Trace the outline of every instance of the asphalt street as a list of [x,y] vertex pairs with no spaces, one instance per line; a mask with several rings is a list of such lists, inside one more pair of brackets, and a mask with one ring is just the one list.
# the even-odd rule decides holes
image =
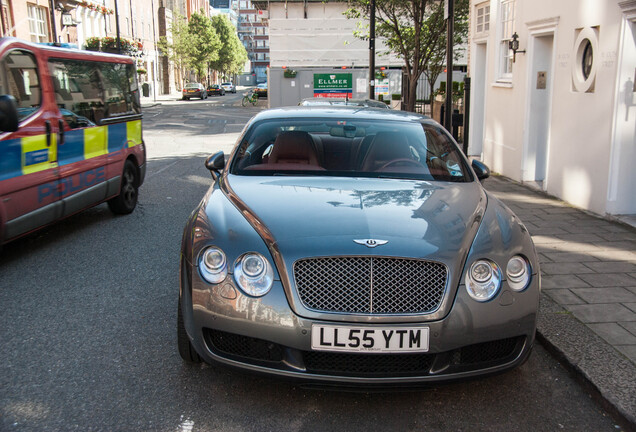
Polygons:
[[187,218],[213,181],[203,164],[205,156],[220,150],[228,152],[248,119],[261,108],[233,106],[240,94],[202,101],[175,101],[147,108],[144,113],[144,137],[148,150],[148,169],[136,212],[127,216],[113,216],[104,203],[4,247],[0,255],[0,342],[0,431],[329,431],[378,430],[501,431],[610,431],[621,430],[570,374],[539,345],[525,365],[509,373],[474,381],[400,392],[352,392],[306,389],[295,384],[216,367],[184,364],[176,348],[177,273],[181,234]]

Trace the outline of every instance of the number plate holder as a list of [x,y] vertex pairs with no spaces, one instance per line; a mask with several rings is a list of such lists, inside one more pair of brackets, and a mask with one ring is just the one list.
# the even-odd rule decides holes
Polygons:
[[354,326],[313,324],[311,337],[312,349],[318,351],[351,352],[398,353],[406,353],[427,352],[429,348],[429,328],[422,326],[398,327],[388,326],[384,327],[370,326]]

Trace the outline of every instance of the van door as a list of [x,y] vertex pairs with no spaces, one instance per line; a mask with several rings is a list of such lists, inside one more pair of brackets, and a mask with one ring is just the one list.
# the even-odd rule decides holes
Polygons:
[[107,178],[110,159],[108,145],[108,127],[99,124],[106,114],[105,99],[107,95],[99,63],[60,58],[49,60],[48,67],[54,89],[59,118],[58,122],[62,132],[58,150],[58,157],[60,180],[60,197],[63,202],[63,216],[71,215],[102,201],[107,197]]
[[12,49],[0,55],[0,94],[11,94],[17,101],[19,128],[17,132],[0,132],[0,240],[4,241],[54,221],[60,217],[61,211],[58,195],[57,142],[55,115],[48,112],[41,81],[43,76],[33,53],[24,49]]

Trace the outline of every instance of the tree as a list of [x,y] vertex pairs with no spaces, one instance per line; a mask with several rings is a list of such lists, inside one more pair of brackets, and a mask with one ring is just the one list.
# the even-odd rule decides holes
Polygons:
[[[445,68],[447,57],[447,33],[445,32],[438,42],[436,46],[432,47],[432,54],[427,66],[423,72],[426,77],[429,84],[431,99],[430,98],[431,114],[433,111],[435,84],[438,78]],[[454,61],[460,57],[460,53],[456,48],[465,42],[468,32],[468,24],[469,0],[455,0],[454,7]],[[445,27],[444,10],[443,3],[441,3],[439,8],[428,16],[429,27]],[[446,87],[453,89],[452,83]]]
[[220,39],[221,45],[217,59],[210,62],[210,67],[226,75],[232,75],[240,72],[248,58],[247,53],[243,45],[237,35],[236,29],[232,24],[226,15],[217,15],[211,18],[212,25]]
[[189,55],[193,50],[195,42],[191,36],[187,20],[182,16],[177,13],[170,28],[171,36],[171,40],[168,40],[165,36],[161,36],[158,46],[164,56],[165,54],[174,64],[176,69],[180,71],[182,77],[185,69],[190,63]]
[[[407,110],[414,111],[418,79],[425,70],[434,63],[439,63],[439,48],[446,37],[446,26],[443,17],[444,2],[440,0],[375,0],[376,8],[376,35],[384,39],[388,48],[405,61],[404,68],[408,79]],[[350,8],[344,13],[349,19],[368,19],[370,13],[369,0],[349,0]],[[358,33],[357,37],[369,38],[363,34]],[[455,18],[457,24],[458,14]]]
[[221,41],[212,25],[212,21],[207,17],[196,12],[191,15],[188,25],[188,30],[194,44],[190,48],[188,63],[191,68],[195,70],[197,76],[200,82],[205,78],[208,64],[219,59],[219,51],[221,47]]

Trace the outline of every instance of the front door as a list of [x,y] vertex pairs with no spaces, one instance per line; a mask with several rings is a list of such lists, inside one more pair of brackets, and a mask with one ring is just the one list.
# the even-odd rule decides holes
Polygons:
[[0,132],[0,220],[0,227],[5,226],[4,232],[0,234],[1,240],[14,237],[56,220],[61,214],[57,191],[58,170],[57,165],[57,126],[55,117],[47,110],[41,83],[41,75],[35,55],[27,50],[13,49],[2,54],[0,62],[0,94],[10,94],[17,100],[19,128],[17,132]]

